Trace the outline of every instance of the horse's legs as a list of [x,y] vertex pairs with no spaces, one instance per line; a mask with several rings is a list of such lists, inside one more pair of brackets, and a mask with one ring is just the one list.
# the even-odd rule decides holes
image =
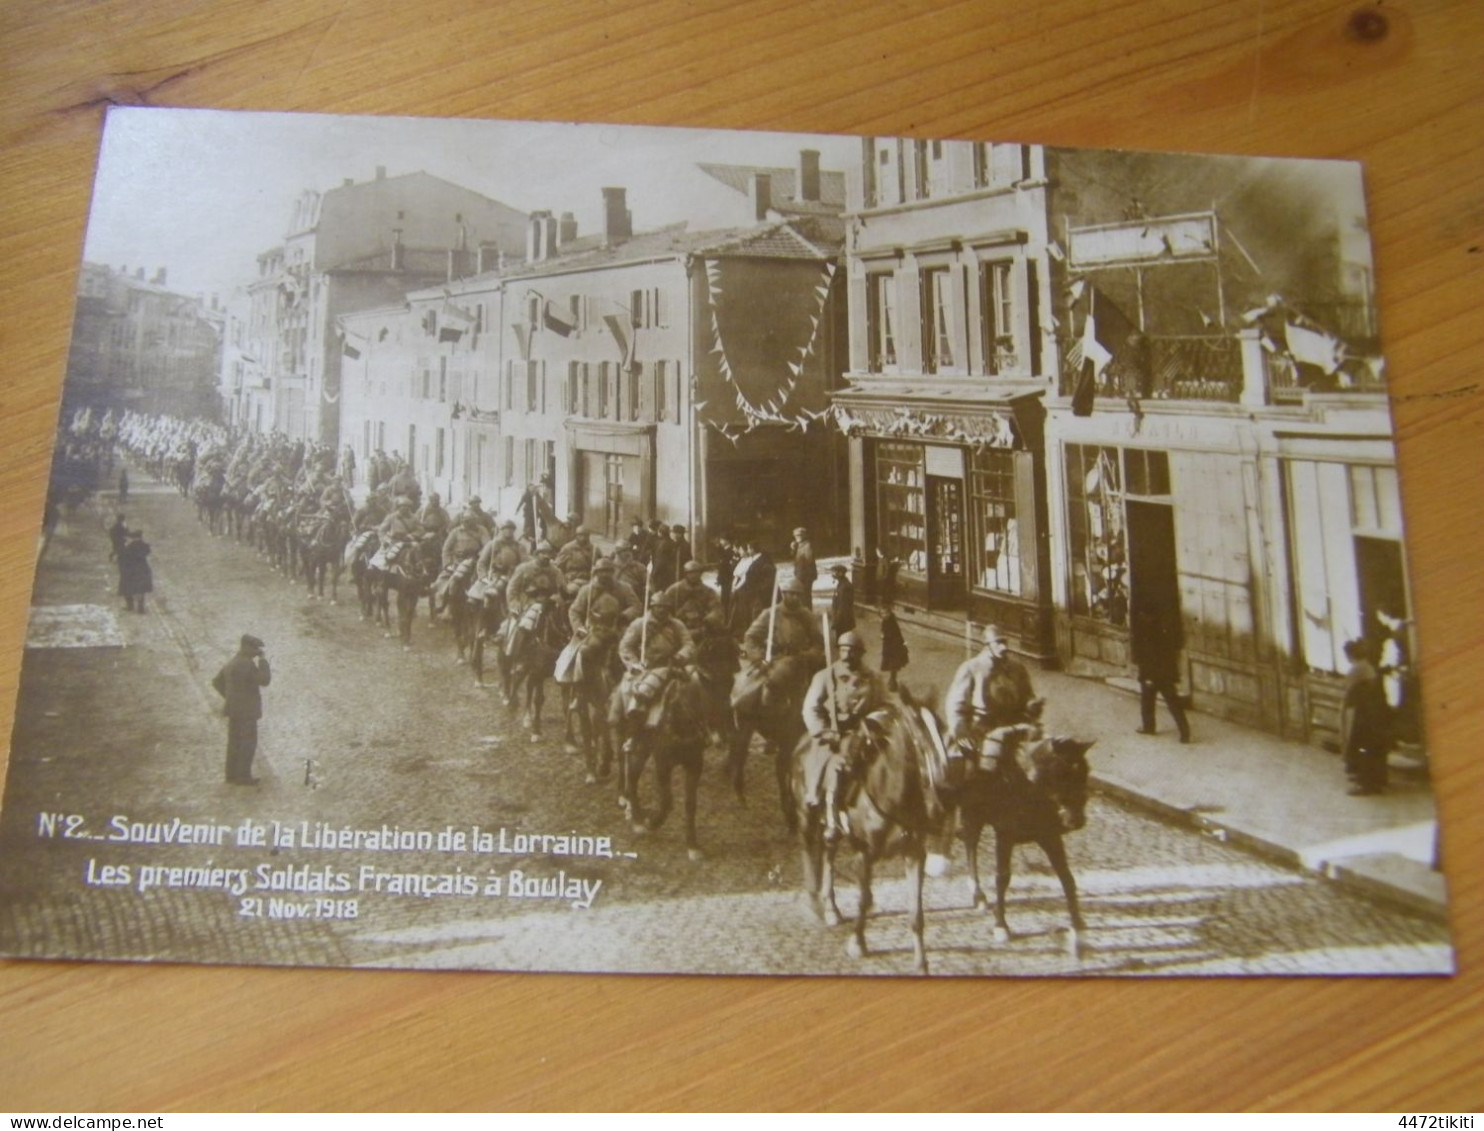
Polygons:
[[470,651],[470,665],[473,672],[476,687],[484,687],[484,655],[486,640],[486,632],[482,624],[476,628]]
[[915,968],[917,973],[925,975],[928,971],[924,939],[924,918],[923,895],[925,871],[925,852],[919,845],[916,850],[906,856],[906,874],[910,921],[913,938]]
[[412,626],[415,618],[418,599],[416,592],[403,589],[399,589],[397,599],[398,623],[399,637],[404,649],[410,649],[412,641]]
[[1068,953],[1075,958],[1080,957],[1080,942],[1079,935],[1085,925],[1080,913],[1076,884],[1067,860],[1064,843],[1059,833],[1054,833],[1037,841],[1046,855],[1061,883],[1067,901],[1070,923],[1068,938]]
[[530,671],[527,676],[527,692],[526,725],[530,733],[531,741],[535,741],[540,737],[541,721],[544,705],[544,677],[540,671]]
[[971,909],[989,908],[989,900],[982,889],[978,863],[978,848],[983,829],[982,822],[966,813],[961,817],[963,837],[969,868]]
[[648,757],[648,749],[643,743],[624,742],[623,782],[620,803],[626,811],[633,831],[639,835],[648,831],[639,799],[639,782]]
[[737,798],[745,805],[745,766],[754,731],[754,725],[751,720],[737,719],[732,735],[727,764],[727,772]]
[[696,816],[699,781],[703,763],[705,739],[698,739],[695,746],[686,750],[686,757],[681,766],[684,777],[685,833],[688,855],[692,861],[698,861],[703,857],[699,847],[696,829]]
[[651,832],[662,827],[673,807],[672,775],[675,767],[675,750],[662,749],[656,752],[654,759],[658,809],[649,816],[646,823]]
[[798,828],[797,815],[792,786],[792,770],[796,744],[769,738],[769,744],[772,748],[775,772],[779,793],[780,803],[785,826],[790,835],[796,833]]
[[[824,842],[822,854],[822,868],[820,886],[820,898],[824,922],[829,926],[837,926],[842,920],[835,897],[835,870],[838,839],[830,838]],[[824,831],[821,827],[818,831],[822,840]]]
[[1014,844],[1010,836],[996,829],[995,838],[996,868],[996,887],[994,940],[998,942],[1006,942],[1010,937],[1005,912],[1005,899],[1011,876],[1011,868]]
[[873,905],[872,886],[873,861],[870,852],[864,850],[860,853],[859,892],[859,904],[853,933],[847,943],[847,950],[853,956],[858,958],[863,957],[869,953],[865,937],[865,923]]

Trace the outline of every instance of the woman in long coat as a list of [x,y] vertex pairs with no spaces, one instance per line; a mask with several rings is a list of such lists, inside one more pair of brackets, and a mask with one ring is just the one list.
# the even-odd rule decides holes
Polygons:
[[152,571],[149,564],[150,547],[143,539],[141,531],[132,531],[118,558],[120,578],[119,585],[119,595],[125,598],[127,608],[131,611],[145,612],[145,596],[153,591]]

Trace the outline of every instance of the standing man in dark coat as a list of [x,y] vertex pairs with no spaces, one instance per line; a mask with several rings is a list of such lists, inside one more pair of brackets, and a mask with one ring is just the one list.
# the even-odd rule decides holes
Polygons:
[[652,571],[652,588],[654,592],[663,592],[677,581],[677,548],[670,536],[670,529],[656,519],[651,525],[650,533],[652,538],[650,563]]
[[641,518],[636,515],[631,519],[631,532],[628,538],[627,543],[633,553],[636,560],[642,565],[647,567],[650,561],[653,538],[646,529]]
[[124,513],[118,513],[115,523],[109,528],[108,532],[112,546],[110,560],[118,560],[122,553],[127,542],[129,532],[127,528]]
[[677,525],[672,526],[670,533],[674,547],[675,569],[677,579],[683,579],[684,568],[694,557],[685,525]]
[[849,578],[847,567],[843,564],[837,563],[830,567],[834,582],[834,589],[831,597],[830,616],[831,629],[837,636],[856,628],[856,620],[854,608],[854,588]]
[[1382,678],[1369,658],[1366,643],[1359,639],[1346,642],[1344,652],[1351,665],[1347,674],[1341,713],[1341,744],[1344,767],[1353,784],[1350,796],[1368,796],[1384,792],[1388,776],[1388,755],[1392,745],[1392,715],[1386,699]]
[[143,539],[142,531],[131,531],[124,546],[117,557],[120,577],[118,593],[125,599],[127,610],[145,613],[146,596],[153,590],[152,572],[148,559],[151,552],[149,545]]
[[1138,733],[1152,735],[1156,733],[1155,722],[1156,696],[1162,696],[1176,724],[1181,744],[1192,742],[1191,729],[1177,691],[1178,673],[1178,656],[1182,643],[1177,611],[1135,599],[1131,610],[1130,643],[1140,685],[1141,724]]
[[243,635],[238,653],[222,668],[213,681],[213,687],[225,699],[224,712],[228,719],[226,782],[237,785],[257,785],[258,779],[251,772],[257,745],[258,721],[262,716],[261,688],[271,684],[271,672],[262,640],[250,635]]
[[806,594],[811,593],[818,574],[814,551],[806,528],[801,527],[794,530],[792,548],[794,560],[794,578],[804,586]]
[[717,578],[720,591],[720,599],[724,617],[730,618],[734,570],[739,559],[730,537],[726,536],[717,539]]

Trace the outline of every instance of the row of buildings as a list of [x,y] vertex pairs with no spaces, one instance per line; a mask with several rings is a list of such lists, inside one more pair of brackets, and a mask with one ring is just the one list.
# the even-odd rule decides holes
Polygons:
[[1034,146],[868,137],[853,168],[827,171],[807,148],[787,167],[707,165],[709,223],[634,231],[625,188],[603,189],[602,230],[580,233],[570,213],[522,212],[422,173],[345,184],[298,200],[286,240],[260,256],[258,278],[226,321],[221,388],[228,423],[347,447],[361,467],[378,452],[406,457],[426,487],[455,502],[475,494],[509,514],[526,485],[546,477],[555,507],[612,540],[636,517],[688,525],[698,549],[726,534],[781,551],[793,526],[808,525],[820,551],[899,563],[899,599],[921,618],[1001,625],[1027,656],[1087,674],[1130,674],[1130,594],[1180,611],[1187,687],[1199,708],[1303,739],[1332,733],[1347,640],[1373,631],[1377,609],[1409,610],[1390,414],[1378,362],[1369,248],[1357,169],[1341,165],[1057,150]]
[[165,267],[147,275],[145,268],[84,263],[80,273],[64,395],[64,410],[84,406],[209,417],[217,415],[220,402],[218,389],[226,311],[216,296],[189,295],[169,289]]

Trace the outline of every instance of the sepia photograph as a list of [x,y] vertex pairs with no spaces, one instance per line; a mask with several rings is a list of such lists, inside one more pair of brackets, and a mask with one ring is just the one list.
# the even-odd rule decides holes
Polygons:
[[1020,142],[114,106],[107,114],[80,269],[0,820],[0,954],[22,958],[354,968],[674,974],[1025,977],[1451,975],[1454,962],[1363,167],[1358,162],[1071,148]]

